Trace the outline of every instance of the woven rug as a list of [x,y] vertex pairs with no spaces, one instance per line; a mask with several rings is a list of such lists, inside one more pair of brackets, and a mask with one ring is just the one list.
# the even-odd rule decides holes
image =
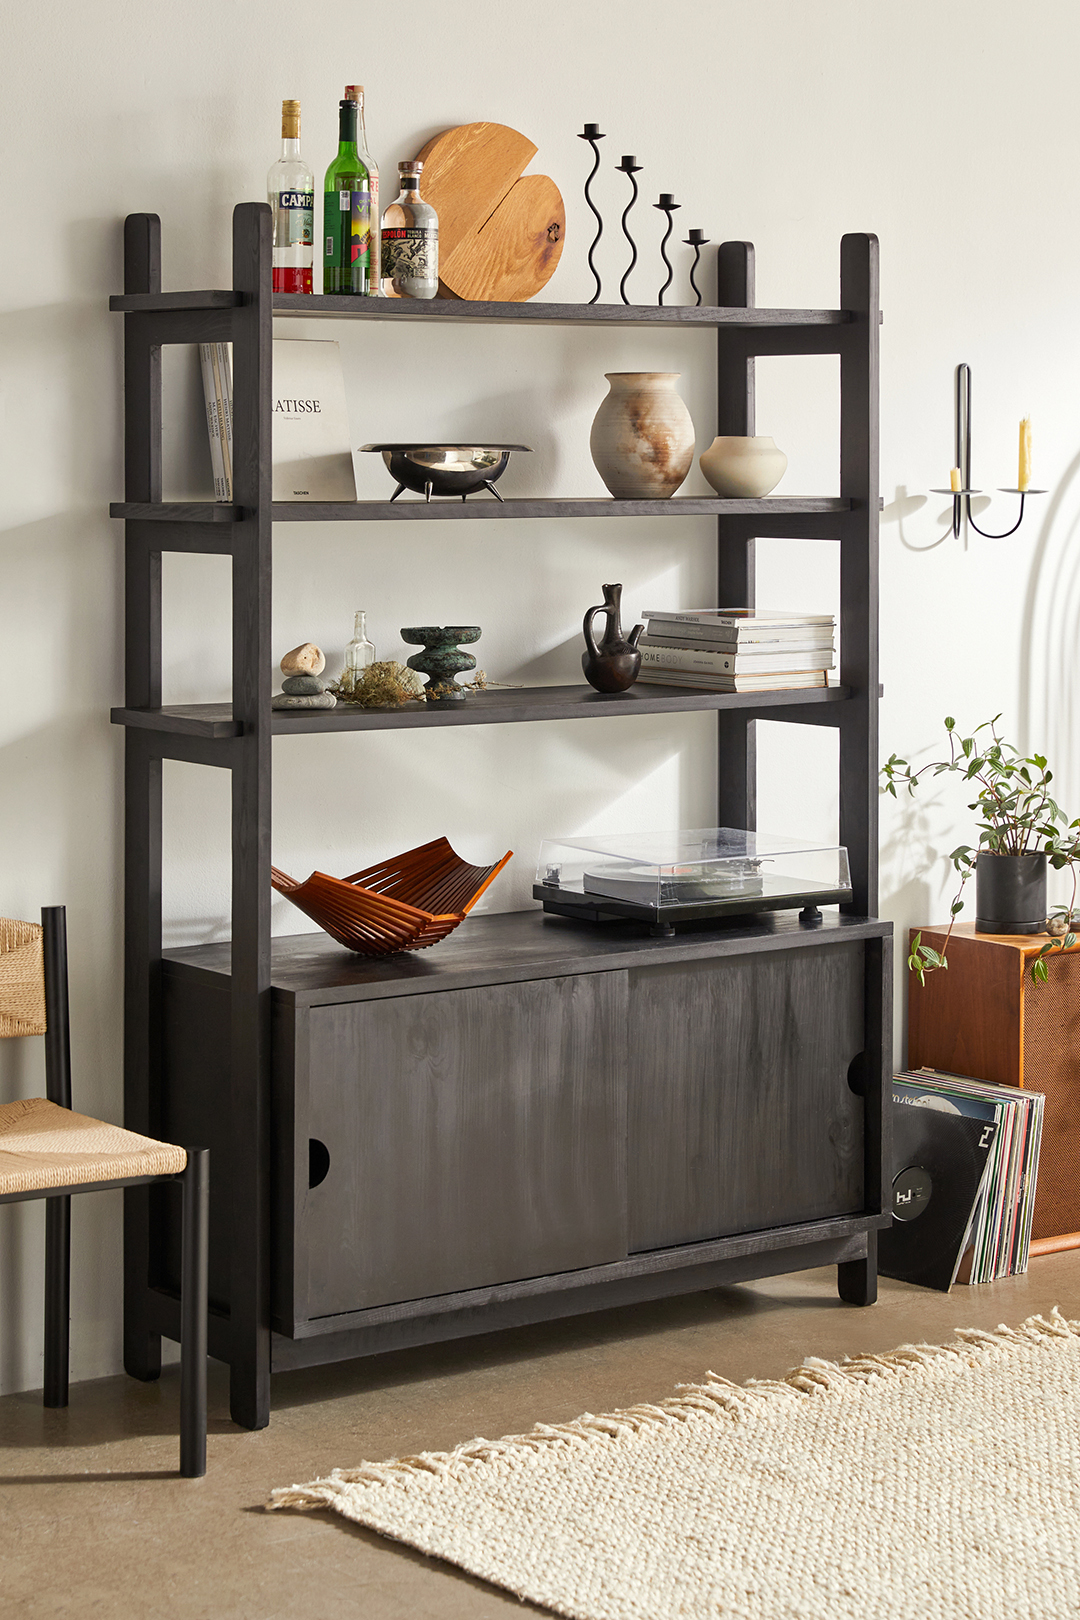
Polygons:
[[912,1346],[835,1365],[811,1359],[779,1381],[736,1386],[711,1374],[665,1402],[533,1429],[530,1433],[348,1470],[273,1493],[274,1507],[328,1508],[575,1620],[694,1620],[730,1615],[753,1620],[990,1620],[1053,1620],[1080,1615],[1080,1326],[1055,1312],[1012,1329],[961,1331],[949,1346]]

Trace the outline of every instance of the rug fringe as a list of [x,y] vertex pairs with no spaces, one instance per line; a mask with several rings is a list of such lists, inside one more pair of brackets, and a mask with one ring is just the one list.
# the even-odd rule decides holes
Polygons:
[[779,1380],[751,1380],[740,1386],[709,1371],[703,1383],[675,1386],[681,1392],[657,1404],[638,1404],[619,1411],[596,1415],[589,1413],[565,1424],[538,1424],[526,1434],[507,1436],[495,1441],[476,1438],[448,1452],[425,1452],[380,1463],[364,1463],[357,1469],[334,1469],[330,1475],[305,1484],[274,1489],[266,1508],[316,1509],[331,1505],[343,1487],[359,1483],[393,1484],[418,1475],[446,1476],[463,1467],[556,1446],[594,1445],[599,1439],[620,1440],[645,1428],[683,1423],[697,1414],[724,1412],[734,1420],[763,1411],[776,1402],[833,1396],[845,1399],[879,1379],[944,1370],[969,1371],[984,1363],[989,1356],[1021,1346],[1080,1338],[1080,1320],[1066,1319],[1055,1305],[1049,1317],[1035,1314],[1015,1329],[1002,1324],[992,1330],[969,1328],[955,1330],[957,1342],[943,1345],[909,1344],[883,1354],[867,1354],[836,1363],[810,1357]]

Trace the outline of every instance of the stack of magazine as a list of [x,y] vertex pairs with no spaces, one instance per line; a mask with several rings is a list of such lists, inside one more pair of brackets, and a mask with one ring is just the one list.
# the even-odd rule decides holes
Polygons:
[[[1045,1101],[1042,1094],[926,1069],[897,1074],[893,1083],[894,1109],[934,1110],[995,1126],[985,1171],[966,1222],[964,1240],[956,1257],[954,1276],[972,1283],[985,1283],[1027,1271]],[[970,1254],[970,1276],[965,1276],[967,1250]]]
[[201,343],[199,347],[206,414],[214,481],[215,502],[231,503],[233,498],[232,455],[233,443],[232,419],[231,345],[224,343]]
[[638,680],[722,692],[758,691],[822,687],[828,685],[828,672],[835,667],[833,616],[717,608],[680,611],[642,611],[648,632],[639,639],[642,661]]

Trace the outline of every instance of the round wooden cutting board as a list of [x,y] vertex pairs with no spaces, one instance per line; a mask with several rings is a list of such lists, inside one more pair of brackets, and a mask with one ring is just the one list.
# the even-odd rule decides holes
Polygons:
[[560,192],[550,177],[522,174],[538,148],[522,134],[504,125],[484,122],[455,127],[431,139],[417,155],[424,164],[420,193],[436,210],[439,219],[440,295],[470,300],[525,301],[545,287],[560,259],[565,233],[565,211]]

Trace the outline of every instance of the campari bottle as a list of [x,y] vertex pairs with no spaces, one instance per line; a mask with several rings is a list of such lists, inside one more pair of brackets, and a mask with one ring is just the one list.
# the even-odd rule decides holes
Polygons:
[[282,104],[282,155],[271,168],[268,177],[268,200],[273,213],[272,287],[274,292],[312,294],[314,178],[300,156],[300,102],[286,99]]
[[379,177],[378,168],[369,151],[366,133],[364,87],[360,85],[348,85],[345,90],[346,97],[357,104],[357,142],[360,159],[368,171],[370,192],[371,272],[369,291],[372,295],[381,296],[380,277],[378,273],[381,252],[380,241]]
[[327,171],[324,188],[324,255],[323,294],[347,294],[366,295],[372,292],[371,237],[371,196],[369,171],[357,151],[357,104],[347,97],[339,102],[339,148],[337,156]]

